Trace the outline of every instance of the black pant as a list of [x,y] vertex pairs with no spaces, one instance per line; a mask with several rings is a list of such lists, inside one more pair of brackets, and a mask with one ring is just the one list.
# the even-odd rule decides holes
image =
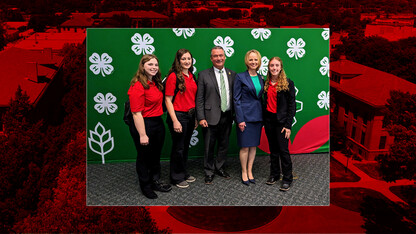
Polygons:
[[[226,112],[221,112],[220,122],[216,125],[210,125],[206,128],[202,128],[204,139],[204,167],[205,175],[213,175],[215,169],[221,169],[225,162],[229,144],[229,136],[231,131],[232,125],[232,114],[230,110]],[[215,144],[218,141],[217,157],[214,159]]]
[[189,146],[192,135],[195,125],[195,113],[189,114],[186,112],[181,112],[175,111],[176,116],[178,120],[182,126],[182,133],[174,132],[172,119],[168,113],[167,121],[168,127],[172,137],[172,145],[170,159],[170,178],[172,184],[177,184],[185,180],[189,177],[187,170],[187,163]]
[[146,133],[149,139],[149,145],[140,145],[140,136],[135,126],[133,125],[130,126],[130,133],[134,141],[136,148],[137,152],[136,169],[138,175],[140,186],[142,190],[151,187],[152,181],[160,179],[160,172],[161,168],[160,163],[160,157],[165,137],[165,127],[163,121],[161,117],[145,117],[144,120]]
[[269,146],[270,152],[270,159],[271,163],[270,168],[270,175],[276,178],[280,178],[281,171],[283,175],[283,183],[289,183],[289,184],[293,181],[292,168],[292,163],[288,147],[288,142],[289,140],[285,138],[285,132],[281,133],[284,126],[283,124],[278,123],[276,115],[277,114],[266,111],[264,118],[264,122],[266,135],[268,139]]

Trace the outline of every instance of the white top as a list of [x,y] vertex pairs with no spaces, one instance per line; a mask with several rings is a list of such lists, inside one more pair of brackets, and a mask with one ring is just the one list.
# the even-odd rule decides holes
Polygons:
[[[224,69],[223,67],[222,72],[224,78],[225,86],[227,97],[226,96],[227,103],[227,107],[226,111],[230,110],[230,94],[228,78],[225,68]],[[215,67],[213,67],[214,69],[214,73],[216,77],[216,78],[220,93],[221,95],[221,85],[220,74],[220,70]]]

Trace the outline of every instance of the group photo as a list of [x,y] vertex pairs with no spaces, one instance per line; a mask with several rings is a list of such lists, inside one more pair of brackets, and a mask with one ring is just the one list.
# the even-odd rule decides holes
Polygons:
[[329,29],[323,28],[305,29],[250,29],[148,28],[144,29],[88,29],[87,38],[87,206],[252,206],[329,206],[329,199]]

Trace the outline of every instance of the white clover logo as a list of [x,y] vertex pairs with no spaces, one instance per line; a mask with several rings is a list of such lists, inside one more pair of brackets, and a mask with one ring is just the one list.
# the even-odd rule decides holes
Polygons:
[[183,35],[186,40],[188,35],[188,37],[192,37],[195,32],[195,28],[172,28],[173,32],[177,35],[175,36],[181,37]]
[[264,76],[267,76],[268,68],[269,59],[265,56],[264,55],[261,59],[261,66],[259,70],[259,73]]
[[114,71],[114,67],[111,65],[112,59],[107,53],[103,53],[101,56],[97,53],[94,53],[89,57],[89,61],[93,64],[91,65],[90,66],[90,70],[96,75],[100,74],[100,71],[103,77],[105,77],[105,75],[109,75]]
[[[303,109],[303,102],[299,100],[296,99],[296,113],[302,111]],[[294,117],[293,120],[292,126],[294,126],[295,125],[297,121],[296,117]],[[295,95],[296,97],[299,91],[295,85]]]
[[325,108],[325,110],[328,110],[329,106],[329,91],[327,92],[323,91],[322,90],[318,96],[319,100],[320,99],[317,103],[317,105],[318,105],[320,109]]
[[228,36],[227,35],[224,39],[220,36],[219,36],[212,42],[217,46],[221,46],[224,50],[227,57],[229,57],[233,55],[234,53],[234,49],[231,47],[234,45],[234,41]]
[[305,55],[305,51],[303,48],[306,44],[302,38],[299,38],[297,41],[293,38],[292,38],[287,42],[287,46],[290,48],[287,51],[288,56],[292,59],[295,55],[295,59],[298,60],[298,57],[301,58]]
[[330,36],[329,28],[324,28],[323,32],[321,33],[321,37],[322,36],[324,40],[328,40]]
[[135,33],[131,38],[131,40],[134,44],[131,48],[136,55],[139,55],[144,54],[142,55],[149,54],[153,54],[155,50],[154,46],[152,44],[154,41],[153,37],[152,37],[147,33],[143,35],[143,38],[139,33]]
[[262,42],[264,37],[264,39],[268,39],[271,35],[271,31],[268,29],[260,28],[256,28],[258,29],[253,29],[251,32],[251,33],[256,40],[257,38],[258,40],[259,36]]
[[[195,74],[197,72],[197,68],[195,66],[193,66],[193,72],[191,73]],[[193,65],[194,65],[195,65],[196,61],[195,57],[194,59],[193,57]]]
[[90,135],[88,138],[89,148],[95,153],[99,154],[102,158],[102,164],[105,164],[105,158],[104,156],[113,150],[114,146],[114,139],[111,135],[111,130],[106,131],[106,130],[103,125],[102,125],[99,121],[95,127],[94,131],[90,130],[89,131]]
[[329,78],[329,61],[328,57],[325,57],[320,61],[321,67],[319,70],[320,72],[323,76],[327,75]]
[[105,111],[108,116],[110,111],[111,114],[112,113],[114,113],[118,108],[119,107],[115,104],[113,103],[118,99],[111,93],[107,93],[105,96],[101,93],[97,93],[97,94],[93,99],[97,104],[94,105],[94,109],[96,109],[98,113],[102,114]]
[[189,148],[193,147],[191,146],[196,146],[196,145],[199,141],[198,137],[197,139],[198,133],[198,131],[196,130],[194,130],[191,138]]

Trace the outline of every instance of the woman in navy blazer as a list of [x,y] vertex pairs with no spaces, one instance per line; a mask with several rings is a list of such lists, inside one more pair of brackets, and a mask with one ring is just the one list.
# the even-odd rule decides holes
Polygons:
[[233,91],[234,106],[236,117],[236,121],[238,125],[237,132],[237,138],[238,144],[241,148],[239,154],[242,171],[242,183],[248,186],[250,182],[255,184],[255,180],[253,176],[252,169],[256,153],[256,148],[260,143],[263,116],[262,115],[262,99],[264,83],[263,77],[257,73],[261,65],[261,54],[256,50],[249,50],[245,56],[245,62],[247,69],[247,71],[237,74],[234,84]]
[[294,82],[287,78],[286,74],[283,68],[283,61],[278,57],[274,57],[269,60],[267,79],[265,83],[264,92],[264,122],[266,135],[268,139],[270,152],[270,176],[265,184],[272,185],[279,181],[281,172],[283,174],[282,183],[279,190],[286,191],[289,189],[293,180],[292,171],[292,163],[288,148],[288,143],[291,133],[292,122],[296,112],[296,106]]

